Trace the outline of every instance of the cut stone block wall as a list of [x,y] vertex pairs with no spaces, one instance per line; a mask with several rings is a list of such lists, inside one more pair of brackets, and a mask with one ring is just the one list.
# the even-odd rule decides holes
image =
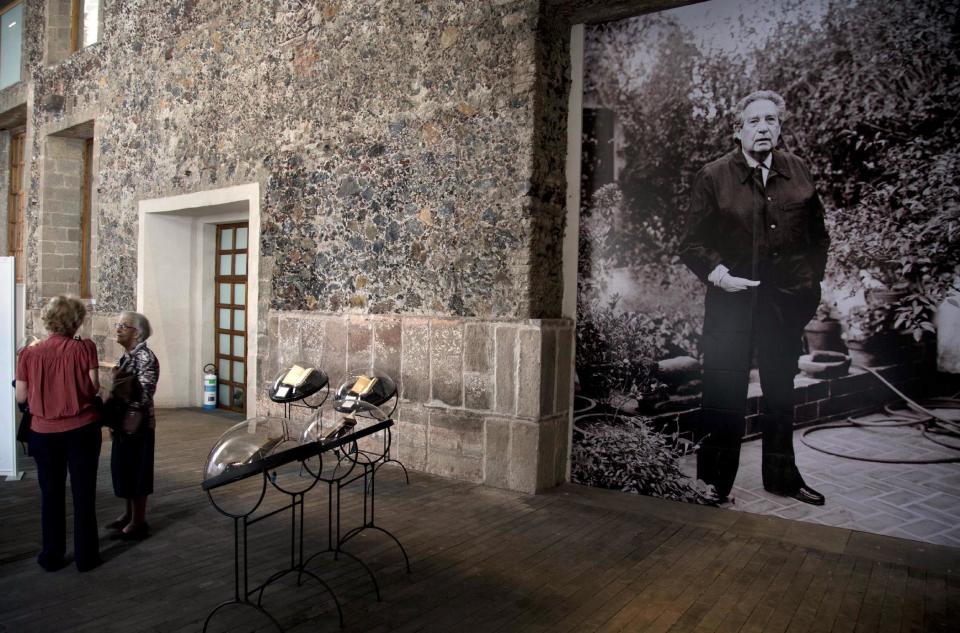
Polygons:
[[535,492],[565,480],[572,387],[569,363],[573,342],[573,324],[567,320],[498,321],[471,319],[345,315],[320,315],[308,312],[272,311],[268,318],[268,349],[261,352],[257,414],[282,415],[283,407],[267,399],[267,387],[280,371],[296,361],[306,362],[327,372],[334,390],[350,372],[375,367],[397,380],[401,401],[396,415],[395,456],[409,468],[508,489]]
[[47,139],[43,159],[43,182],[42,189],[43,211],[40,218],[38,238],[34,245],[38,252],[41,271],[40,276],[39,294],[45,298],[61,294],[79,294],[80,269],[83,155],[84,139],[51,136]]
[[71,51],[72,5],[72,0],[46,0],[46,22],[45,26],[46,56],[46,63],[51,65],[60,62],[70,55]]

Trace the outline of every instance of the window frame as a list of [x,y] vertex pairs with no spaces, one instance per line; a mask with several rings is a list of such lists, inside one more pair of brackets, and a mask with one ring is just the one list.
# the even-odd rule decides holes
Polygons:
[[[23,179],[26,162],[25,158],[26,132],[25,127],[10,131],[9,149],[8,154],[9,166],[7,216],[7,253],[15,258],[15,283],[23,283],[25,266],[25,247],[24,243],[25,229],[25,190],[23,186]],[[19,160],[15,153],[19,146]]]
[[[17,80],[5,86],[0,86],[0,91],[13,86],[23,81],[23,44],[24,32],[23,25],[21,25],[20,34],[19,68],[17,74]],[[23,5],[24,13],[26,9],[25,0],[16,0],[4,6],[0,7],[0,21],[2,21],[3,16],[18,6]],[[0,31],[0,43],[2,43],[2,31]],[[0,57],[0,66],[2,66],[2,57]],[[25,18],[21,17],[22,22]]]
[[97,35],[96,39],[88,44],[84,43],[85,32],[83,14],[88,0],[71,0],[70,31],[70,54],[74,53],[98,42],[100,38],[100,30],[99,26],[101,14],[102,4],[98,0],[96,17],[97,25]]
[[80,228],[81,233],[80,254],[80,298],[92,298],[91,277],[91,262],[92,258],[91,247],[92,215],[93,150],[93,138],[87,138],[84,142],[84,146],[82,154],[82,163],[81,196],[82,200]]

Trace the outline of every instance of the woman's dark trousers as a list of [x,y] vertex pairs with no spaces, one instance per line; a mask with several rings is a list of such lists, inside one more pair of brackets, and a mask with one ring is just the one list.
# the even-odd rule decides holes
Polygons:
[[91,568],[99,562],[99,535],[95,508],[97,475],[102,438],[99,424],[94,423],[66,432],[43,434],[31,431],[30,448],[36,462],[41,495],[42,550],[38,558],[39,564],[46,569],[55,569],[62,564],[66,543],[65,492],[67,471],[70,475],[74,515],[74,554],[77,567],[82,570]]

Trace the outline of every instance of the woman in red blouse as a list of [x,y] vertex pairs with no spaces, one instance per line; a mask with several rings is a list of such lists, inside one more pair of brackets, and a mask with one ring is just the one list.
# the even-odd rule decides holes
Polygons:
[[30,451],[36,462],[41,495],[42,550],[37,561],[47,572],[63,568],[66,541],[65,496],[66,474],[70,473],[74,513],[74,558],[79,571],[89,571],[100,564],[98,526],[95,509],[97,473],[101,443],[99,412],[95,402],[99,387],[97,351],[93,341],[75,336],[87,313],[84,305],[75,297],[59,296],[50,300],[41,313],[48,334],[47,339],[20,352],[16,372],[16,398],[19,403],[27,402],[32,415],[30,439]]

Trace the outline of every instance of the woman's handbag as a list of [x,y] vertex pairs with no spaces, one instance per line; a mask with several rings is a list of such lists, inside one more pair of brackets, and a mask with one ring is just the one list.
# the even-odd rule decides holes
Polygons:
[[139,432],[147,421],[143,411],[130,404],[139,401],[141,393],[141,388],[139,382],[134,374],[119,367],[114,372],[111,393],[104,406],[101,418],[102,424],[117,432],[132,434]]
[[126,434],[133,434],[137,433],[143,429],[146,419],[143,411],[132,407],[128,406],[125,414],[118,430]]
[[32,415],[26,402],[22,403],[18,403],[18,408],[21,413],[21,418],[17,430],[16,439],[26,447],[25,451],[27,455],[30,455],[29,445]]

